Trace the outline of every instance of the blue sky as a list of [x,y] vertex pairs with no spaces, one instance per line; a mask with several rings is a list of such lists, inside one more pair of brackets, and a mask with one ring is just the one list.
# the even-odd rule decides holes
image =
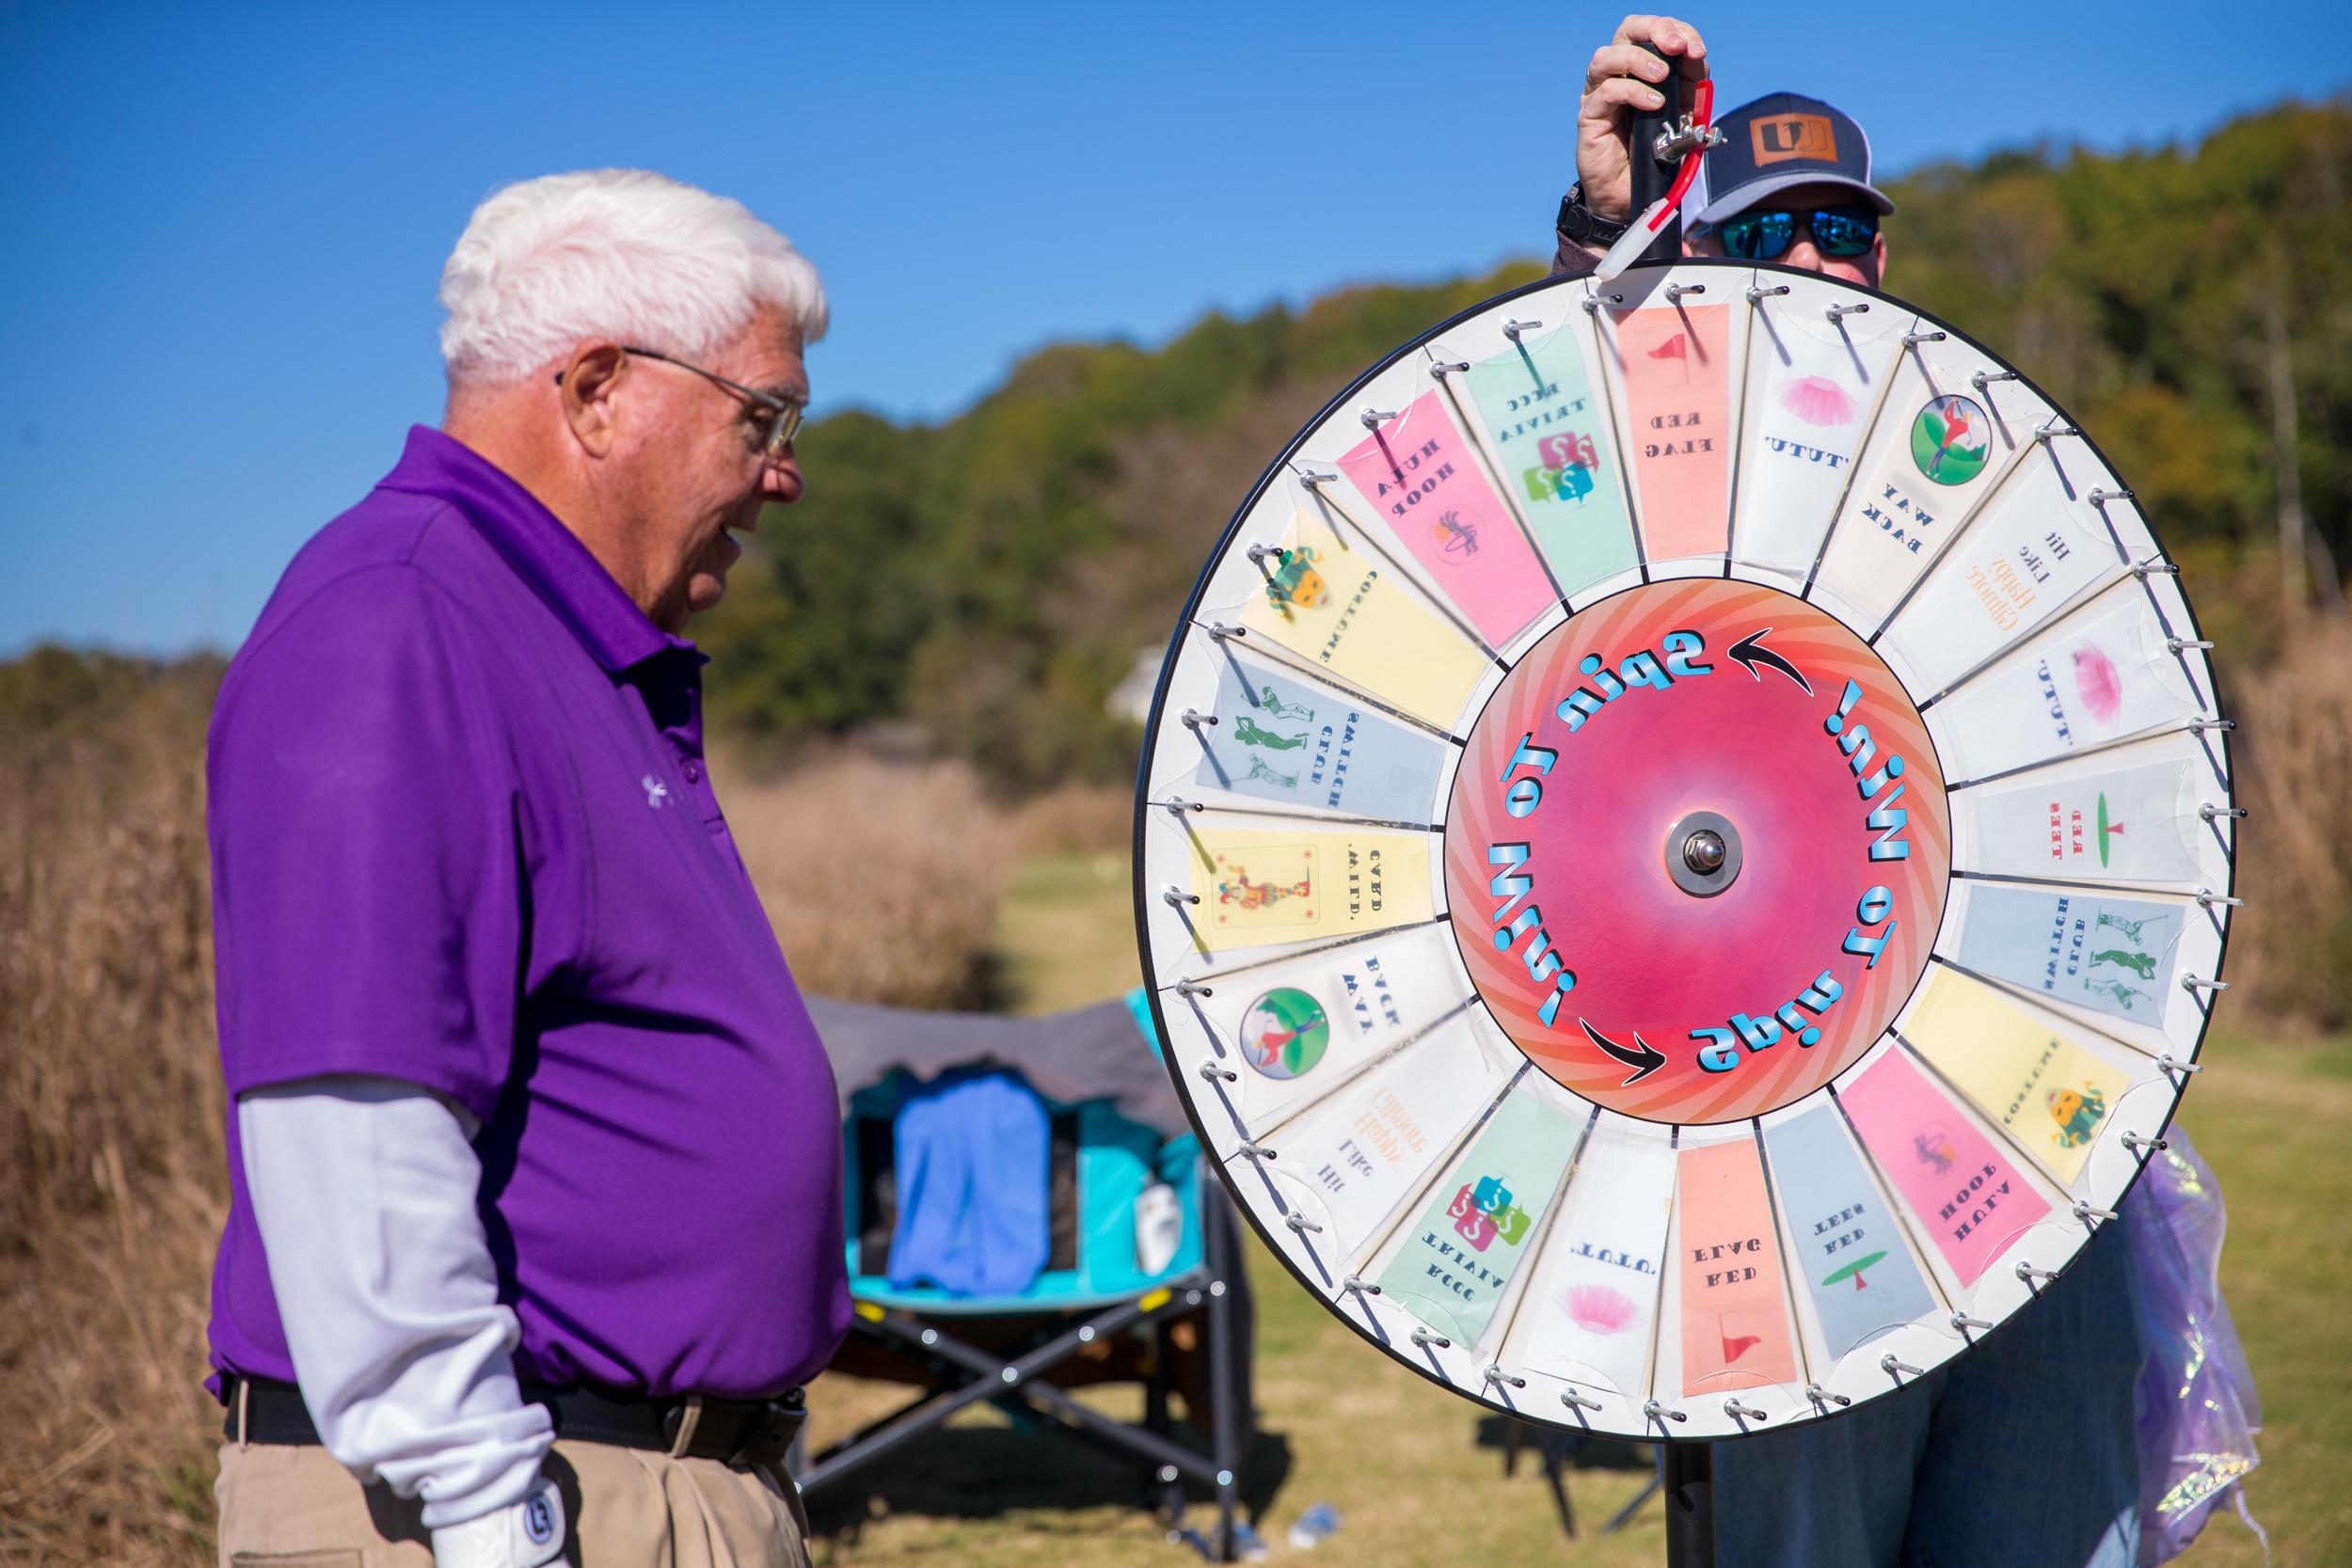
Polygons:
[[[1573,5],[1089,6],[435,6],[0,4],[0,657],[45,637],[163,652],[240,640],[294,548],[391,464],[408,423],[438,419],[437,273],[474,202],[502,181],[583,166],[648,166],[739,198],[792,236],[826,272],[836,327],[809,359],[818,404],[936,419],[969,404],[1025,351],[1061,338],[1161,341],[1211,308],[1241,312],[1359,280],[1443,277],[1548,249],[1550,212],[1572,173],[1573,118],[1584,61],[1620,13]],[[1884,171],[2046,137],[2109,148],[2196,135],[2238,110],[2352,84],[2352,28],[2339,2],[2275,5],[2225,33],[2207,6],[2090,3],[1694,8],[1728,103],[1783,87],[1827,96],[1866,124]]]

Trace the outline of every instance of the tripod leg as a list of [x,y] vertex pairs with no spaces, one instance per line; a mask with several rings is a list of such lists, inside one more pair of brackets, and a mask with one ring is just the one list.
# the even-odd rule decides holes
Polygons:
[[1242,1423],[1248,1414],[1240,1409],[1236,1358],[1243,1349],[1233,1343],[1235,1328],[1232,1300],[1241,1263],[1233,1233],[1234,1223],[1225,1206],[1221,1190],[1204,1180],[1201,1201],[1205,1229],[1204,1257],[1219,1288],[1213,1291],[1207,1307],[1213,1409],[1211,1415],[1213,1458],[1218,1471],[1216,1479],[1221,1541],[1228,1561],[1235,1556],[1234,1536]]
[[1603,1525],[1599,1533],[1603,1535],[1613,1534],[1623,1528],[1649,1499],[1661,1490],[1663,1484],[1663,1457],[1661,1452],[1652,1475],[1640,1491]]
[[1565,1466],[1562,1450],[1548,1435],[1539,1438],[1539,1449],[1547,1479],[1553,1495],[1565,1533],[1572,1541],[1578,1536],[1572,1503],[1565,1483]]

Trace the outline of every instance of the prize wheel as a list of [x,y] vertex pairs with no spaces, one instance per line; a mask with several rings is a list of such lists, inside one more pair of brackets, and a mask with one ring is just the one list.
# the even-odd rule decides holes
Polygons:
[[2031,382],[1961,332],[1886,294],[1766,263],[1694,261],[1519,289],[1445,323],[1361,376],[1290,443],[1237,513],[1190,595],[1155,696],[1140,784],[1136,853],[1137,929],[1165,1058],[1232,1196],[1300,1283],[1380,1350],[1466,1397],[1536,1421],[1641,1439],[1716,1439],[1833,1416],[1894,1390],[1969,1348],[2061,1275],[2156,1149],[2202,1044],[2233,899],[2228,727],[2175,570],[2101,451]]

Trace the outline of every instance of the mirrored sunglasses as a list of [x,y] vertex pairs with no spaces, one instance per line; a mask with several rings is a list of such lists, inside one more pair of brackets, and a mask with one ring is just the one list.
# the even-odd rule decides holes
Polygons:
[[1725,256],[1747,260],[1776,260],[1789,249],[1802,224],[1818,251],[1827,258],[1852,259],[1869,252],[1879,230],[1877,212],[1866,205],[1842,205],[1798,212],[1766,210],[1742,213],[1714,226]]

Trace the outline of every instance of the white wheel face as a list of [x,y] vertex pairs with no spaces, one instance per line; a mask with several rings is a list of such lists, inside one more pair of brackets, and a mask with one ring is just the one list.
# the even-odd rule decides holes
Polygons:
[[1378,1348],[1465,1396],[1533,1419],[1642,1439],[1717,1439],[1840,1414],[1963,1352],[2061,1273],[2154,1153],[2201,1045],[2231,911],[2233,838],[2226,730],[2193,617],[2141,513],[2089,438],[2027,382],[1958,331],[1883,294],[1772,265],[1692,261],[1521,289],[1439,326],[1349,387],[1269,468],[1211,556],[1177,631],[1147,736],[1136,838],[1137,930],[1168,1067],[1236,1201],[1298,1280]]

